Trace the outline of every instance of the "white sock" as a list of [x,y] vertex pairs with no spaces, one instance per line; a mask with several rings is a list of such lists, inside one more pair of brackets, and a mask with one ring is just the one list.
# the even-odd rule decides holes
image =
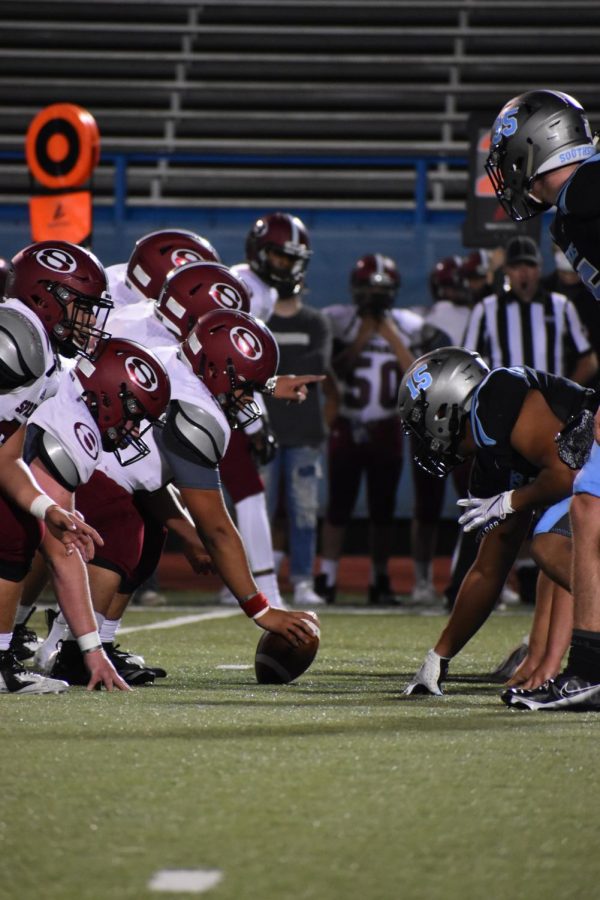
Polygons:
[[414,560],[415,580],[418,582],[432,583],[432,565],[431,561]]
[[26,619],[34,607],[30,606],[23,606],[19,603],[16,614],[15,619],[15,625],[19,625],[23,623]]
[[121,619],[115,620],[110,620],[105,618],[99,630],[101,643],[114,643],[114,640],[121,623]]
[[71,639],[72,637],[65,618],[61,611],[54,620],[49,634],[44,643],[56,647],[58,640]]
[[8,633],[0,633],[0,652],[8,650],[9,648],[12,637],[12,632]]
[[322,558],[320,564],[320,574],[324,574],[326,579],[326,584],[328,587],[332,587],[336,585],[339,565],[339,561],[335,560]]
[[254,574],[254,579],[258,588],[267,598],[271,606],[282,609],[285,605],[279,589],[277,579],[274,573],[258,575]]
[[275,550],[273,551],[274,567],[275,575],[279,575],[282,563],[286,555],[285,551]]
[[280,593],[275,572],[274,555],[270,523],[268,519],[265,494],[262,492],[246,498],[235,505],[235,510],[238,528],[244,544],[251,570],[258,587],[267,597],[271,605],[280,607],[284,604]]

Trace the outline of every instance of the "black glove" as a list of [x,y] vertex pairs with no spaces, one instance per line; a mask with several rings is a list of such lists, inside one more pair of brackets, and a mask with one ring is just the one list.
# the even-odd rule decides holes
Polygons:
[[257,467],[263,466],[269,464],[274,458],[279,445],[276,436],[267,423],[264,423],[262,428],[256,432],[248,436],[250,445],[250,453],[254,462]]
[[572,469],[577,470],[583,467],[589,457],[594,439],[594,414],[589,410],[583,410],[568,422],[555,439],[557,445],[559,458]]

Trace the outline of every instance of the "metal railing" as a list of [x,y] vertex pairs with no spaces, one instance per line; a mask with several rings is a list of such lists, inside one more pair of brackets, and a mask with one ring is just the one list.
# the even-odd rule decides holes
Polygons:
[[[464,171],[468,165],[467,157],[440,155],[338,155],[304,154],[284,155],[254,154],[211,154],[167,152],[123,152],[106,151],[101,154],[100,165],[113,165],[113,214],[115,222],[120,224],[127,219],[129,209],[136,205],[128,199],[128,167],[135,164],[170,163],[197,165],[267,166],[285,168],[295,166],[310,167],[330,166],[359,169],[397,166],[404,170],[412,168],[414,172],[413,204],[413,216],[415,224],[423,224],[428,218],[428,198],[431,169],[441,166],[451,167]],[[24,153],[16,151],[0,151],[0,162],[22,162],[25,167]],[[162,198],[157,198],[156,205],[160,207]],[[335,200],[331,199],[331,205],[335,208]]]

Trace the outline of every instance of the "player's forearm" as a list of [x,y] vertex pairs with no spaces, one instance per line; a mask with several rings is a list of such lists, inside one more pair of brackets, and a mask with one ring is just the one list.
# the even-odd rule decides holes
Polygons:
[[66,619],[73,634],[77,637],[97,630],[97,624],[92,604],[86,567],[79,553],[75,551],[72,555],[66,556],[62,550],[49,556],[45,553],[46,558],[49,565],[50,578],[60,607]]
[[243,544],[237,530],[231,523],[231,527],[224,527],[218,526],[208,530],[202,529],[200,533],[200,537],[218,572],[224,582],[234,595],[239,599],[256,592],[257,588],[251,573]]
[[576,473],[565,465],[542,469],[532,483],[516,489],[512,492],[511,505],[515,511],[533,510],[537,508],[549,506],[569,496],[572,492],[573,481]]

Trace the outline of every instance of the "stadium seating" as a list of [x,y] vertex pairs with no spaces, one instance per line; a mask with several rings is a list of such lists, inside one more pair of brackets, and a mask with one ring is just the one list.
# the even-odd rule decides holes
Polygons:
[[541,13],[539,0],[432,0],[328,0],[205,0],[201,3],[166,0],[109,0],[86,4],[73,0],[30,0],[26,4],[0,3],[2,67],[0,73],[0,203],[24,202],[30,186],[22,158],[23,138],[31,118],[44,106],[58,101],[78,103],[93,113],[101,130],[103,155],[94,186],[98,203],[113,203],[116,167],[127,166],[127,203],[133,206],[273,206],[400,209],[414,207],[419,160],[427,166],[426,199],[429,210],[451,210],[463,207],[467,187],[468,123],[471,112],[493,117],[502,101],[528,87],[554,86],[575,94],[598,119],[597,48],[600,35],[600,5],[579,0],[568,3],[547,0]]

